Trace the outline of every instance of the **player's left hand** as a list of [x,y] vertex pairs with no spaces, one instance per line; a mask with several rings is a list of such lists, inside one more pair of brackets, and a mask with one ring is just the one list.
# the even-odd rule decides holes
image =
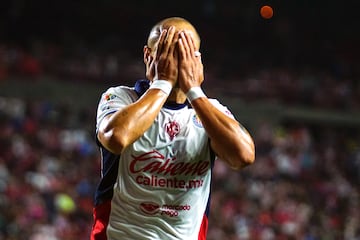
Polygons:
[[199,51],[197,51],[194,40],[189,32],[181,31],[179,37],[179,60],[178,65],[179,63],[178,76],[178,82],[179,86],[184,93],[188,92],[191,87],[199,87],[204,80],[203,65],[201,59],[201,55]]

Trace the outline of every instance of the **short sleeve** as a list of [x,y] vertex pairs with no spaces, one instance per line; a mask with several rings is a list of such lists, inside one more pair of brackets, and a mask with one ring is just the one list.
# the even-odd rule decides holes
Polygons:
[[[234,115],[231,112],[227,107],[221,104],[218,100],[214,99],[209,99],[210,101],[215,107],[228,116],[233,119],[235,119]],[[219,158],[214,152],[215,160],[219,160]]]
[[101,122],[107,115],[111,114],[128,105],[136,101],[137,97],[136,93],[132,89],[125,87],[120,87],[114,87],[110,88],[101,95],[101,98],[99,102],[97,110],[96,126],[97,130]]
[[212,104],[218,109],[222,112],[229,116],[230,118],[235,119],[235,118],[231,111],[225,106],[221,104],[218,100],[214,99],[209,99]]

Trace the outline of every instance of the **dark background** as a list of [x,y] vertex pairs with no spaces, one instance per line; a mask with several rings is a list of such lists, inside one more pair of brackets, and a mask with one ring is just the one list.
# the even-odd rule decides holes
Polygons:
[[[99,176],[99,153],[94,141],[96,108],[101,92],[113,85],[133,85],[136,79],[144,78],[142,51],[150,29],[155,23],[168,16],[181,16],[193,22],[202,39],[201,51],[205,69],[204,89],[207,95],[218,99],[230,108],[239,121],[247,127],[254,138],[256,146],[256,163],[240,172],[232,171],[219,161],[215,164],[208,240],[243,240],[297,239],[316,240],[359,239],[360,200],[359,193],[360,171],[360,36],[359,1],[291,0],[248,1],[212,0],[190,1],[113,1],[35,1],[13,0],[0,3],[0,240],[29,239],[33,240],[52,239],[87,240],[92,222],[92,203],[94,190]],[[274,10],[273,18],[266,20],[258,14],[262,5],[271,5]]]
[[[33,42],[41,40],[70,47],[75,43],[88,45],[95,48],[105,48],[104,51],[113,51],[118,48],[125,48],[131,50],[135,54],[142,49],[150,27],[156,22],[167,16],[181,16],[187,18],[196,25],[203,39],[203,48],[209,56],[216,58],[217,47],[234,56],[248,54],[245,59],[255,64],[313,64],[324,67],[337,63],[337,55],[343,55],[358,62],[359,48],[359,17],[358,10],[360,6],[359,1],[317,1],[303,0],[281,1],[277,0],[269,1],[218,1],[214,0],[188,1],[80,1],[26,1],[17,0],[3,2],[1,9],[1,35],[2,42],[19,44],[30,49]],[[259,12],[260,7],[265,4],[271,5],[274,9],[274,17],[270,20],[265,20],[260,17]]]

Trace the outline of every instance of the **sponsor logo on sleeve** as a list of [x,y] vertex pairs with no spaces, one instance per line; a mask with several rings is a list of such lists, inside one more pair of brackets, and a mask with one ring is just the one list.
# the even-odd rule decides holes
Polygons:
[[107,102],[108,101],[112,100],[116,98],[116,95],[109,93],[110,94],[105,94],[104,98]]
[[225,110],[225,114],[233,118],[234,118],[233,114],[227,109]]

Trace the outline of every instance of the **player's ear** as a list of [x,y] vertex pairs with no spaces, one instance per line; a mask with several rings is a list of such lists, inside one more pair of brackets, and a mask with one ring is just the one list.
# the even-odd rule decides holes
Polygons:
[[148,80],[152,80],[155,74],[155,70],[153,62],[154,58],[152,54],[152,49],[145,45],[143,51],[144,53],[143,60],[145,64],[146,68],[146,76]]
[[143,51],[144,55],[143,58],[144,62],[147,66],[148,63],[149,65],[152,60],[151,52],[151,48],[150,48],[146,45],[145,44]]

